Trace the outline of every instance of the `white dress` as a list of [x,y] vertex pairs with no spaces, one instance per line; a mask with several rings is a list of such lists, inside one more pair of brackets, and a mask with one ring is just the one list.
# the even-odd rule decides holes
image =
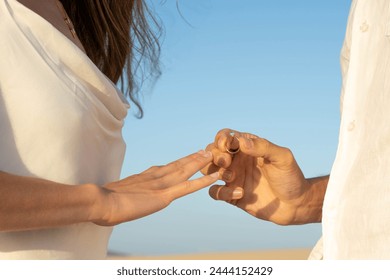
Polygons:
[[[13,174],[37,177],[68,184],[94,183],[101,185],[107,182],[119,179],[125,148],[121,132],[129,106],[122,94],[115,86],[78,47],[44,19],[15,0],[0,1],[0,170]],[[91,223],[81,223],[75,225],[54,228],[50,229],[0,233],[0,259],[101,259],[106,257],[108,241],[113,228],[97,226]]]

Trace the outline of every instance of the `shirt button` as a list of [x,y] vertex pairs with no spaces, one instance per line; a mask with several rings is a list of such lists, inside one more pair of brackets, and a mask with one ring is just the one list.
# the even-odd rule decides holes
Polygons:
[[351,131],[354,130],[355,126],[355,121],[351,121],[348,125],[347,129],[349,130],[347,131]]
[[360,31],[363,32],[367,32],[369,28],[369,26],[365,20],[360,26]]

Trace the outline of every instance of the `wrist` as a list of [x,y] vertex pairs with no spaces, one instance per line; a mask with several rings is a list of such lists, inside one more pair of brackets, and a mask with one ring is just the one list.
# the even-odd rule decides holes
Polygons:
[[322,212],[323,202],[328,181],[329,176],[324,176],[322,177],[310,178],[305,180],[305,188],[306,190],[303,194],[301,202],[297,209],[296,215],[296,219],[295,224],[319,223],[322,219]]
[[108,205],[109,205],[108,200],[108,195],[107,190],[97,185],[93,184],[86,184],[81,186],[87,191],[92,199],[91,204],[89,210],[88,221],[99,225],[103,225],[108,219],[109,214]]

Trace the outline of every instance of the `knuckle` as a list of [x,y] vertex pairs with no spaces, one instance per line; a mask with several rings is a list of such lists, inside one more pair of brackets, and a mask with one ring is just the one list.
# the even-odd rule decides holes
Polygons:
[[263,148],[264,151],[269,151],[270,147],[270,142],[267,140],[263,138],[258,138],[258,140],[260,144]]
[[282,152],[284,156],[284,160],[288,163],[293,163],[295,160],[294,156],[290,149],[288,148],[284,148],[283,146],[282,151]]
[[188,181],[188,180],[184,182],[184,188],[187,190],[192,188],[194,184],[193,181]]
[[183,167],[183,164],[179,161],[175,161],[171,163],[173,167],[179,169]]
[[156,172],[155,171],[159,170],[160,167],[158,166],[152,166],[152,168],[151,166],[149,170],[152,172]]
[[148,183],[150,184],[148,184],[150,188],[151,189],[155,190],[158,189],[162,189],[160,188],[164,186],[164,180],[162,179],[157,179],[159,180],[155,180]]
[[151,174],[156,173],[162,168],[159,166],[153,166],[149,167],[146,171],[143,172],[145,173],[149,173]]
[[222,180],[226,182],[230,182],[234,180],[234,172],[230,170],[223,170],[222,173]]
[[241,132],[241,137],[248,139],[259,139],[259,137],[253,134],[246,132],[242,133]]
[[208,144],[205,150],[208,151],[212,151],[214,149],[215,145],[214,143],[209,143],[211,144]]
[[227,134],[232,130],[228,128],[224,128],[217,132],[215,139],[215,140],[219,140],[217,139]]

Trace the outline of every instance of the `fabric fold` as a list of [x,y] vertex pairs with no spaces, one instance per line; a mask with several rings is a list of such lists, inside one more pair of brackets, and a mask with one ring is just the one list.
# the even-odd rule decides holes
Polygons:
[[[122,129],[129,105],[119,90],[93,63],[75,44],[44,19],[15,0],[0,1],[0,89],[0,170],[14,175],[37,177],[65,184],[74,185],[89,183],[100,186],[119,179],[125,151],[125,145],[122,135]],[[50,229],[0,233],[0,259],[102,259],[106,256],[108,241],[113,228],[98,226],[92,223],[82,223]]]

